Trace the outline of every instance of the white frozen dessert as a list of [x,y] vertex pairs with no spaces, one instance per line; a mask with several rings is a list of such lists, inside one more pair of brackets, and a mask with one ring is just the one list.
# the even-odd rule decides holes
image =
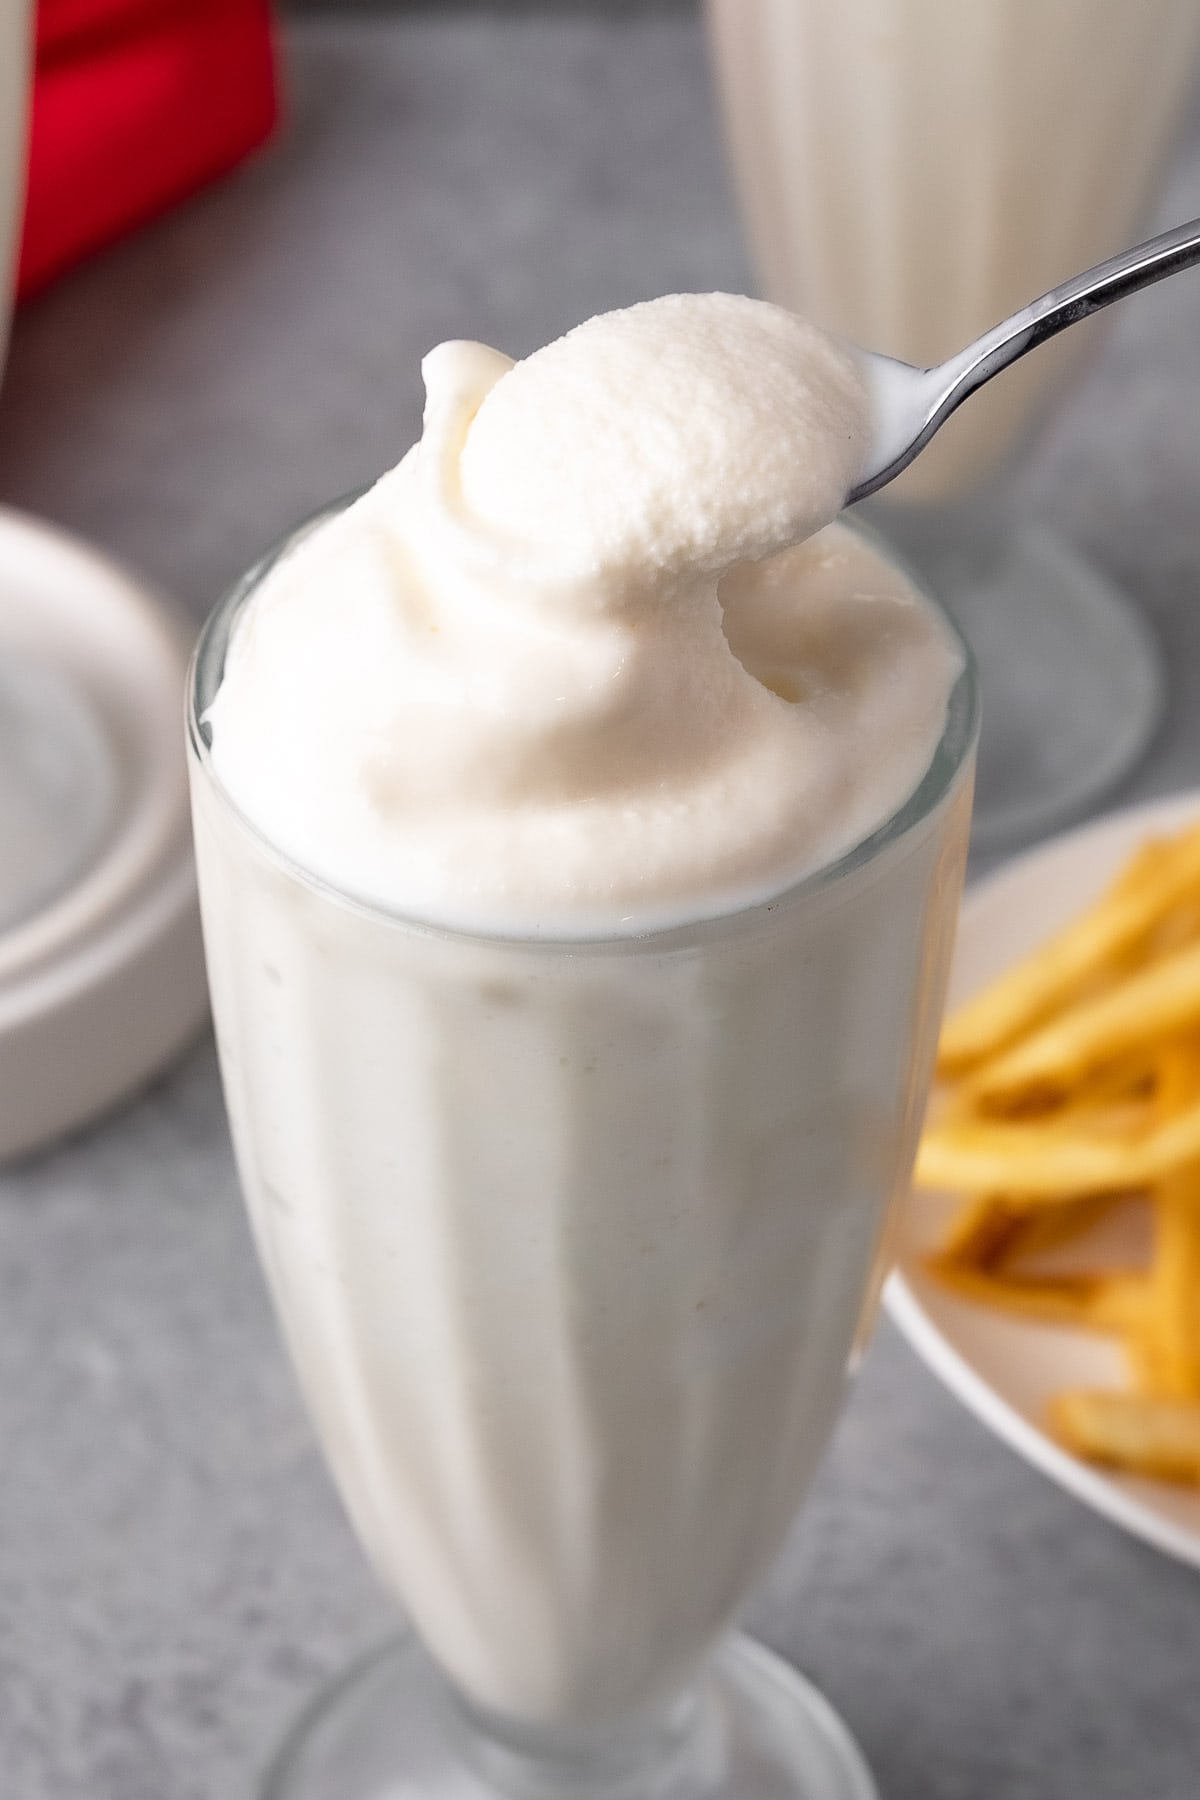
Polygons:
[[[936,1036],[969,821],[973,709],[958,650],[932,609],[879,553],[838,524],[788,550],[838,508],[860,454],[861,398],[852,364],[827,340],[767,305],[717,296],[667,300],[595,321],[517,366],[481,347],[445,346],[430,357],[424,442],[364,499],[295,547],[242,601],[214,704],[228,615],[217,615],[201,653],[193,773],[198,862],[214,1015],[238,1163],[264,1265],[309,1407],[356,1531],[443,1667],[476,1702],[526,1722],[608,1721],[678,1688],[779,1545],[830,1429],[853,1346],[877,1286],[885,1210],[908,1179]],[[920,789],[922,794],[871,848],[827,869]]]
[[261,585],[238,631],[211,718],[215,771],[244,812],[298,863],[349,893],[443,923],[571,932],[724,910],[829,860],[893,811],[927,767],[959,656],[940,623],[890,568],[844,533],[804,542],[838,512],[861,464],[867,434],[866,401],[852,356],[799,318],[742,296],[674,296],[594,319],[519,364],[476,344],[444,344],[424,360],[428,396],[423,440],[360,501],[301,545]]
[[[767,295],[862,345],[922,366],[943,361],[1037,295],[1134,241],[1160,163],[1194,87],[1200,44],[1200,0],[781,0],[707,0],[721,98],[751,247]],[[950,421],[890,494],[934,501],[979,481],[1002,459],[1040,401],[1084,351],[1092,326],[1074,329],[1000,377]]]

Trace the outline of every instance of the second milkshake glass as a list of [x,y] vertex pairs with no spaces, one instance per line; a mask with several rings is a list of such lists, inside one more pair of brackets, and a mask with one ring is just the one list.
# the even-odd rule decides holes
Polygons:
[[198,645],[188,714],[198,866],[215,1025],[238,1165],[265,1273],[305,1399],[345,1506],[368,1555],[421,1634],[372,1656],[310,1708],[267,1779],[270,1800],[415,1800],[872,1800],[872,1781],[844,1726],[797,1673],[748,1640],[721,1634],[781,1544],[831,1430],[849,1365],[875,1310],[889,1209],[906,1187],[926,1099],[965,860],[977,718],[975,675],[968,658],[927,776],[897,814],[838,861],[767,902],[651,934],[553,942],[450,931],[355,901],[294,866],[241,816],[213,774],[205,721],[240,613],[271,566],[269,559],[215,611]]
[[[714,67],[747,235],[765,296],[866,347],[922,367],[939,363],[1049,287],[1133,243],[1194,81],[1200,52],[1200,0],[748,0],[706,0]],[[975,843],[993,851],[1031,838],[1087,807],[1129,770],[1158,722],[1162,705],[1160,655],[1140,614],[1083,556],[1014,501],[1008,476],[1015,450],[1061,389],[1099,323],[1077,328],[1002,376],[966,405],[871,512],[876,523],[944,599],[978,655],[987,710],[975,815]]]

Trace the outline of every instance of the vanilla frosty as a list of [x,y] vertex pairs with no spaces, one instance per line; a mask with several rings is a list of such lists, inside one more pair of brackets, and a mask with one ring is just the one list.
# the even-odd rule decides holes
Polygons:
[[425,436],[367,495],[295,542],[218,613],[200,655],[193,767],[197,844],[214,1011],[238,1161],[264,1265],[302,1387],[347,1510],[382,1579],[403,1601],[440,1665],[470,1700],[505,1718],[568,1729],[615,1721],[677,1691],[781,1542],[828,1432],[877,1279],[886,1209],[907,1181],[925,1097],[965,851],[975,704],[959,643],[903,574],[832,518],[858,470],[868,424],[851,356],[800,320],[760,302],[718,295],[674,297],[596,319],[519,364],[477,345],[445,345],[428,357]]

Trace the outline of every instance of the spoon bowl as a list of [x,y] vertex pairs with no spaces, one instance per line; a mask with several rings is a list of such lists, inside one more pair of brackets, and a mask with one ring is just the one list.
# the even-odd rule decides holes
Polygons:
[[905,470],[955,410],[974,392],[1014,362],[1063,330],[1131,294],[1200,262],[1200,222],[1199,218],[1178,226],[1099,264],[1043,294],[945,362],[926,369],[866,350],[855,349],[868,393],[872,426],[871,445],[859,478],[846,500],[849,506],[877,492]]

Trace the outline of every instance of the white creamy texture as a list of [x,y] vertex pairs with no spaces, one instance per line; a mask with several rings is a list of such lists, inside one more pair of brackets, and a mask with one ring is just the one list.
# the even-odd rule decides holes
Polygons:
[[[791,875],[858,839],[903,800],[929,765],[960,658],[934,615],[877,552],[837,524],[785,551],[837,508],[859,454],[858,382],[840,350],[771,307],[720,297],[673,299],[597,321],[517,367],[479,346],[445,346],[428,360],[429,406],[423,443],[367,497],[291,553],[250,600],[212,716],[214,774],[192,759],[197,858],[216,1032],[238,1163],[263,1263],[310,1411],[356,1532],[442,1665],[473,1699],[512,1717],[567,1725],[619,1717],[679,1687],[779,1545],[832,1425],[848,1361],[879,1281],[884,1216],[908,1179],[936,1040],[970,817],[969,755],[936,806],[865,861],[781,894]],[[775,902],[659,935],[584,942],[580,922],[716,912],[747,885],[776,893]],[[402,914],[567,930],[568,944],[429,930]],[[393,910],[361,908],[292,869],[234,815],[226,794],[301,865]]]
[[519,1718],[565,1724],[618,1717],[679,1685],[779,1547],[831,1430],[849,1359],[882,1275],[881,1234],[890,1200],[905,1190],[924,1106],[953,933],[971,805],[965,777],[917,827],[864,864],[752,912],[663,938],[564,947],[430,932],[351,905],[292,874],[237,823],[216,787],[193,767],[197,856],[214,1019],[238,1164],[264,1266],[307,1404],[351,1520],[374,1565],[446,1670],[477,1702]]
[[242,811],[295,862],[353,895],[442,923],[569,933],[721,911],[831,860],[890,815],[919,782],[939,736],[960,657],[941,624],[896,571],[839,527],[807,539],[837,513],[862,461],[867,432],[864,392],[850,355],[804,321],[764,303],[722,294],[674,296],[594,319],[519,364],[479,345],[444,344],[424,360],[428,399],[423,440],[356,505],[311,535],[276,567],[246,609],[211,716],[214,770]]
[[[1047,288],[1136,241],[1156,173],[1193,88],[1200,45],[1199,0],[707,0],[721,96],[749,237],[766,294],[859,344],[922,365],[940,362]],[[954,417],[888,495],[934,501],[982,480],[1003,457],[1038,405],[1083,353],[1094,326],[1076,327],[993,382]]]

